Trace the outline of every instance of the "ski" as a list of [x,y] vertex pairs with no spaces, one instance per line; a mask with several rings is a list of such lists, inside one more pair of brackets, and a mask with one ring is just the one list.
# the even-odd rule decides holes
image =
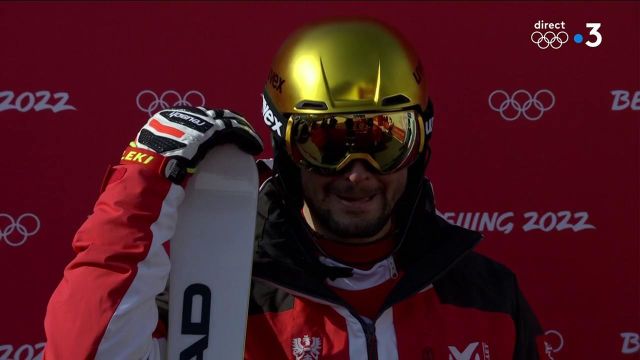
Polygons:
[[243,359],[252,262],[258,186],[258,172],[253,157],[241,151],[235,145],[227,144],[214,147],[200,163],[196,172],[187,184],[185,199],[179,210],[175,235],[171,242],[171,268],[169,286],[169,312],[168,359]]

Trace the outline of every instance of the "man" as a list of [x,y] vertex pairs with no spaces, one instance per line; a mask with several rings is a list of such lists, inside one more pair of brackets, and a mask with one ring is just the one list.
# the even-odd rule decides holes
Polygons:
[[[535,344],[542,331],[518,288],[514,275],[506,268],[472,251],[482,235],[450,224],[435,215],[431,187],[424,174],[430,155],[429,141],[433,124],[433,112],[419,60],[401,36],[381,24],[367,21],[342,21],[312,25],[292,35],[276,55],[263,96],[263,114],[271,129],[274,148],[273,175],[262,185],[260,193],[245,359],[537,359],[541,354]],[[155,296],[163,291],[168,278],[169,260],[164,245],[173,232],[186,174],[215,144],[232,141],[251,154],[260,153],[262,145],[248,123],[232,111],[185,108],[159,112],[143,127],[130,148],[153,160],[148,163],[127,159],[112,169],[91,217],[78,231],[73,245],[78,254],[65,271],[65,275],[50,302],[45,323],[48,338],[46,358],[88,358],[129,359],[162,357],[162,321],[158,322]],[[375,136],[379,131],[388,131],[390,136]]]

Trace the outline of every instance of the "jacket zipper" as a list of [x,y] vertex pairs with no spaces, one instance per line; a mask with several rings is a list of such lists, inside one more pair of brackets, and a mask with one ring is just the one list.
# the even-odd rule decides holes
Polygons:
[[367,355],[367,360],[378,360],[377,342],[375,324],[364,319],[357,314],[354,309],[347,304],[340,304],[327,299],[319,298],[304,294],[280,285],[268,280],[258,278],[258,280],[271,284],[271,285],[284,290],[291,294],[300,296],[320,303],[331,304],[345,308],[360,324],[365,335],[365,339]]
[[378,360],[377,341],[375,330],[375,324],[362,320],[360,320],[362,326],[364,331],[367,347],[367,356],[368,360]]
[[389,268],[389,277],[392,279],[397,279],[398,277],[398,273],[394,258],[392,257],[394,256],[389,256],[389,257],[387,260]]

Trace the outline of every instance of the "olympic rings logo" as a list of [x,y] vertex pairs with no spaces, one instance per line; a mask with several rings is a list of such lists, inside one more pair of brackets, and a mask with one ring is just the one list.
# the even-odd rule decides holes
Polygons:
[[[544,339],[545,352],[549,359],[554,359],[552,355],[553,353],[557,353],[563,348],[564,342],[563,336],[559,332],[555,330],[549,330],[545,332],[545,341]],[[550,340],[555,337],[557,341],[553,341],[554,345]]]
[[[522,116],[530,121],[535,121],[540,119],[544,113],[552,108],[555,104],[555,96],[550,90],[544,89],[537,91],[533,96],[525,90],[520,89],[514,92],[511,96],[506,92],[502,90],[496,90],[490,94],[488,99],[489,107],[493,110],[500,113],[501,117],[507,121],[512,121]],[[498,101],[499,105],[495,105],[496,101]]]
[[[20,216],[16,219],[9,215],[8,214],[0,213],[0,219],[7,219],[8,222],[0,220],[0,237],[8,246],[17,247],[23,245],[29,237],[36,234],[40,228],[40,221],[38,217],[31,213],[26,213]],[[31,218],[31,222],[27,220]],[[12,235],[16,233],[19,235]]]
[[154,92],[150,90],[143,90],[137,95],[136,100],[137,105],[140,110],[146,112],[151,117],[155,112],[175,106],[192,106],[196,107],[205,105],[205,99],[202,93],[198,91],[192,90],[181,96],[177,91],[171,90],[167,90],[159,96]]
[[565,31],[561,31],[557,33],[557,34],[551,31],[548,31],[543,34],[539,31],[534,31],[530,37],[532,42],[536,44],[541,49],[545,49],[550,46],[554,49],[558,49],[569,40],[569,35]]

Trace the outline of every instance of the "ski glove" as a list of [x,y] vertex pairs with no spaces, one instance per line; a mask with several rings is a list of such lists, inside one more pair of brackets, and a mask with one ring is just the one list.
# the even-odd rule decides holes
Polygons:
[[251,155],[257,155],[263,151],[262,141],[250,124],[241,116],[228,109],[214,109],[210,110],[203,107],[176,107],[160,111],[152,116],[143,127],[123,155],[121,163],[132,163],[148,164],[155,161],[161,174],[176,184],[182,184],[187,174],[193,172],[198,164],[213,146],[225,143],[232,143]]

